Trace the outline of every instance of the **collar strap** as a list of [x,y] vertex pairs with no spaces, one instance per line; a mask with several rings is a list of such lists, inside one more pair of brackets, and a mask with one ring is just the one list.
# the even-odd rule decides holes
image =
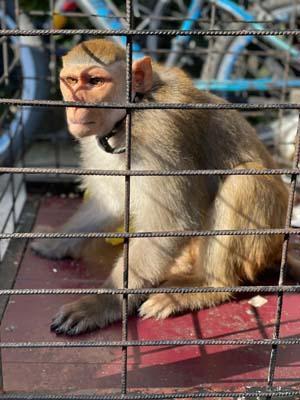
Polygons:
[[[102,147],[102,149],[108,153],[115,154],[120,154],[125,152],[126,151],[126,147],[113,148],[109,143],[108,140],[112,137],[119,133],[119,128],[120,128],[123,122],[126,118],[126,113],[125,115],[121,120],[117,122],[113,128],[108,134],[101,138],[97,137],[97,139],[98,145]],[[136,93],[134,100],[134,102],[143,98],[143,94],[139,93]]]
[[105,151],[108,153],[115,154],[120,154],[125,152],[126,148],[124,147],[114,148],[109,144],[108,140],[119,132],[119,129],[126,118],[126,114],[121,120],[117,122],[111,131],[105,136],[101,138],[97,137],[98,146],[99,144],[103,149]]

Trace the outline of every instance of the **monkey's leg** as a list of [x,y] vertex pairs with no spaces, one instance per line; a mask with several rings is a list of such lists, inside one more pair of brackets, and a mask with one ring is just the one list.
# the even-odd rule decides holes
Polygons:
[[[164,287],[195,287],[208,286],[212,287],[237,286],[243,281],[254,281],[257,275],[266,268],[276,262],[282,242],[282,236],[257,236],[253,235],[233,236],[214,236],[208,239],[199,238],[198,244],[200,251],[194,250],[189,251],[185,250],[185,255],[175,264],[194,265],[195,271],[193,276],[182,275],[165,282]],[[275,228],[282,228],[284,224],[287,202],[287,194],[284,186],[278,177],[271,176],[231,176],[226,179],[219,192],[214,205],[213,230],[229,230]],[[212,306],[230,299],[230,293],[219,292],[217,293],[170,294],[154,294],[140,307],[140,314],[145,318],[154,317],[158,319],[180,312],[199,309]],[[261,165],[247,164],[241,167],[260,169]],[[190,246],[195,248],[197,242]]]
[[[120,223],[121,215],[116,215],[106,206],[102,205],[95,199],[91,199],[82,204],[75,214],[71,218],[68,222],[59,229],[60,233],[92,232],[101,230],[106,231],[110,228],[116,227]],[[66,257],[73,257],[75,258],[79,256],[82,243],[86,239],[68,238],[55,238],[53,239],[42,239],[32,242],[31,247],[36,253],[44,257],[52,259],[60,259]]]
[[[288,192],[280,177],[276,176],[263,176],[247,175],[243,176],[233,175],[226,178],[218,193],[214,206],[214,221],[213,230],[245,230],[283,228],[285,223],[288,199]],[[208,281],[219,285],[237,285],[244,281],[254,282],[258,275],[266,269],[278,262],[278,257],[281,251],[283,239],[282,235],[251,235],[214,236],[209,241],[205,256],[204,269]],[[237,169],[263,169],[266,167],[256,163],[246,163],[241,165]]]
[[[223,292],[212,292],[208,293],[188,293],[184,294],[174,293],[166,293],[152,294],[141,306],[139,310],[139,315],[145,319],[152,317],[156,319],[164,319],[172,315],[188,311],[192,311],[214,306],[218,304],[226,301],[231,298],[231,294]],[[189,276],[191,277],[178,276],[178,277],[165,282],[161,287],[165,288],[170,287],[180,288],[181,287],[195,287],[197,288],[205,286],[209,286],[198,276]]]
[[[74,302],[62,306],[58,313],[54,318],[51,329],[59,334],[75,335],[98,328],[102,328],[108,324],[121,319],[122,313],[122,297],[119,295],[95,295],[81,298]],[[162,281],[162,277],[165,275],[168,265],[170,265],[181,241],[179,238],[141,238],[130,240],[129,255],[128,288],[135,288],[152,287]],[[120,256],[111,274],[104,284],[103,288],[123,288],[123,282],[124,258]],[[128,299],[129,313],[133,313],[144,298],[139,295],[130,295]]]
[[[175,294],[162,293],[160,294],[152,294],[141,306],[138,313],[144,318],[148,318],[153,317],[157,319],[164,319],[171,315],[189,310],[194,310],[214,305],[227,300],[229,297],[227,293],[203,293]],[[205,276],[202,266],[200,262],[203,256],[207,242],[206,238],[191,239],[187,245],[182,251],[180,255],[170,267],[162,285],[159,287],[167,288],[200,287],[209,286],[205,284]]]
[[[185,294],[173,293],[166,293],[152,294],[141,306],[139,310],[140,316],[146,319],[152,317],[158,319],[163,319],[175,314],[187,311],[192,311],[213,306],[230,299],[230,293],[220,292],[212,292],[208,293],[189,293]],[[166,288],[202,287],[207,286],[216,286],[207,282],[207,278],[202,263],[204,256],[205,249],[208,244],[208,238],[199,238],[197,239],[192,239],[172,265],[166,278],[161,287]],[[217,286],[225,286],[219,283]]]

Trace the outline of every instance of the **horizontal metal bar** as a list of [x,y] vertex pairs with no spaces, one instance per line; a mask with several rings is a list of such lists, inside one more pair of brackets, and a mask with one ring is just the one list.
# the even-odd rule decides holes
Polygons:
[[[151,50],[144,47],[138,50],[133,50],[133,53],[162,54],[190,54],[194,56],[199,55],[223,54],[240,55],[260,55],[265,57],[270,56],[276,56],[277,58],[286,62],[286,54],[282,50],[270,49],[258,50],[260,49],[241,49],[240,51],[223,49],[195,48],[196,49],[185,48],[178,50],[174,49],[162,48]],[[290,64],[293,62],[291,61],[288,63]]]
[[161,287],[157,288],[124,289],[118,288],[88,288],[48,289],[41,288],[35,289],[28,288],[26,289],[0,289],[0,296],[15,295],[82,295],[87,294],[104,295],[121,295],[125,294],[130,295],[146,295],[158,293],[178,294],[199,293],[300,293],[300,285],[284,285],[282,286],[247,286],[225,287],[190,287],[180,288],[176,287],[172,288]]
[[[36,16],[62,16],[72,18],[89,18],[91,17],[107,19],[126,19],[126,14],[111,15],[97,14],[88,13],[72,11],[55,11],[55,12],[39,10],[22,12],[27,15]],[[172,21],[176,22],[187,21],[193,21],[198,24],[203,23],[209,23],[212,21],[207,18],[194,18],[174,16],[157,16],[147,15],[141,14],[142,17],[147,18],[147,20],[151,21],[155,20],[160,21]],[[282,21],[273,21],[265,19],[255,19],[247,21],[241,19],[233,20],[227,19],[222,19],[222,23],[239,24],[264,24],[273,25],[280,24]],[[135,17],[139,18],[138,16]]]
[[267,91],[276,89],[287,88],[300,88],[300,79],[279,79],[275,81],[272,77],[268,78],[248,79],[231,79],[225,80],[213,79],[206,81],[199,79],[194,80],[194,84],[198,89],[202,90],[234,92],[243,91]]
[[33,348],[76,348],[81,347],[81,348],[104,347],[137,347],[144,346],[142,347],[163,346],[188,346],[211,345],[249,346],[252,345],[266,346],[271,345],[295,345],[300,344],[300,338],[293,339],[195,339],[155,340],[109,341],[83,341],[65,342],[61,341],[47,342],[0,342],[0,348],[12,348],[16,349]]
[[176,238],[183,237],[198,237],[221,236],[244,236],[251,235],[249,236],[276,235],[300,235],[300,228],[268,228],[264,229],[252,229],[230,230],[207,230],[173,231],[162,231],[140,232],[78,232],[74,233],[52,232],[24,232],[2,233],[0,235],[0,239],[37,239],[60,238],[78,238],[82,239],[101,238],[118,238],[122,239],[139,238],[161,238],[172,237]]
[[20,106],[49,107],[67,107],[90,108],[117,109],[181,109],[202,109],[213,110],[217,109],[232,110],[236,109],[243,110],[269,110],[286,109],[284,110],[293,109],[300,109],[300,103],[260,103],[256,104],[244,103],[215,103],[217,104],[209,103],[104,103],[106,102],[98,103],[70,102],[51,100],[28,100],[18,99],[2,98],[0,100],[0,104],[4,104]]
[[[88,18],[92,17],[94,18],[109,19],[107,20],[114,19],[126,19],[126,14],[112,15],[96,14],[72,11],[65,11],[67,12],[59,11],[55,11],[55,12],[39,10],[32,10],[34,11],[24,12],[22,13],[26,15],[37,16],[49,16],[53,17],[60,16],[70,18]],[[267,22],[270,23],[270,21],[265,21],[261,20],[263,21],[256,21],[259,23],[263,23]]]
[[150,176],[197,176],[201,175],[205,176],[212,175],[222,176],[231,175],[237,175],[235,176],[246,175],[262,176],[269,175],[300,175],[300,168],[288,168],[266,169],[256,170],[258,169],[235,169],[209,170],[211,169],[203,170],[103,170],[93,169],[71,168],[47,168],[25,167],[0,167],[0,174],[10,173],[19,174],[45,174],[50,175],[54,174],[59,175],[76,175],[119,176],[133,176],[137,177],[141,176],[145,177]]
[[241,30],[182,30],[178,29],[166,30],[139,30],[129,29],[111,30],[89,29],[39,29],[23,30],[15,29],[11,30],[7,29],[1,29],[0,34],[2,36],[40,36],[63,35],[93,35],[116,36],[163,36],[167,37],[182,36],[254,36],[296,36],[300,35],[300,29],[275,30],[249,30],[245,29]]
[[93,394],[88,395],[88,394],[75,395],[69,394],[58,394],[18,393],[4,393],[0,395],[0,400],[164,400],[171,399],[218,398],[232,398],[236,399],[251,398],[249,399],[266,397],[277,398],[287,397],[296,399],[296,396],[300,396],[300,390],[282,390],[282,387],[272,387],[271,389],[263,390],[259,390],[248,392],[214,391],[206,391],[204,390],[196,392],[182,392],[160,393],[132,393],[115,395],[117,394],[103,394],[99,395]]

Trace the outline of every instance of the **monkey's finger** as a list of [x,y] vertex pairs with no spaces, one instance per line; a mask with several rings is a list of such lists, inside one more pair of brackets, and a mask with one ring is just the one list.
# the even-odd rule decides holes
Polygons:
[[65,306],[52,318],[52,322],[50,326],[51,331],[54,331],[62,325],[69,317],[72,313],[72,309],[70,308],[66,309],[68,308]]
[[85,316],[81,313],[73,313],[70,315],[65,315],[61,316],[59,315],[57,320],[54,320],[49,328],[57,334],[68,334],[67,332],[77,325],[84,317]]
[[80,317],[79,315],[73,315],[62,324],[55,327],[53,330],[57,335],[64,334],[69,336],[73,336],[93,331],[99,327],[96,321],[92,319],[84,317],[81,313]]
[[60,323],[56,321],[54,321],[50,326],[50,330],[53,332],[58,333],[56,334],[63,333],[61,329],[63,325],[63,323]]
[[[56,321],[53,322],[50,327],[50,330],[56,333],[56,334],[60,334],[65,332],[69,328],[71,324],[70,325],[71,320],[69,323],[67,319],[65,322],[60,323]],[[77,323],[75,320],[73,323]]]
[[66,335],[71,336],[75,336],[81,334],[90,332],[100,327],[95,323],[97,322],[87,318],[83,318],[85,319],[80,320],[66,332]]

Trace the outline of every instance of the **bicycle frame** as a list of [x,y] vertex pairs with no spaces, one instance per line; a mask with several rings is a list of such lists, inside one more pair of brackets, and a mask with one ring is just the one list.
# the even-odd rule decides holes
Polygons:
[[[229,79],[231,75],[236,60],[243,49],[253,41],[253,36],[245,36],[237,38],[231,49],[231,54],[227,54],[227,59],[221,75],[225,78],[221,80],[212,80],[208,82],[201,80],[195,80],[196,87],[203,90],[219,91],[223,92],[242,91],[267,91],[271,89],[292,88],[300,88],[300,79],[279,80],[275,81],[271,78],[273,77],[260,79],[245,79],[233,80]],[[225,10],[239,20],[249,22],[255,20],[255,17],[250,13],[231,0],[214,0],[216,5]],[[264,36],[260,39],[270,43],[272,47],[287,53],[293,58],[300,58],[300,52],[288,43],[280,38],[273,36]],[[192,0],[189,9],[188,15],[191,20],[186,21],[182,24],[181,29],[191,29],[196,18],[201,17],[201,12],[199,13],[203,0]],[[260,30],[264,29],[263,25],[259,23],[252,23],[254,29]]]
[[[26,126],[30,117],[30,109],[24,107],[17,112],[10,125],[9,130],[4,130],[0,136],[0,165],[3,165],[8,153],[14,154],[20,147],[20,143],[22,139],[20,132],[21,132],[22,126]],[[32,76],[37,76],[36,67],[30,55],[30,48],[23,39],[12,37],[11,39],[14,44],[20,46],[20,58],[22,61],[21,66],[27,65],[27,71],[23,73],[28,75],[28,71],[31,71]],[[30,99],[34,98],[35,91],[35,87],[38,83],[38,81],[33,79],[24,79],[22,87],[21,99]],[[16,29],[16,25],[10,16],[4,16],[0,9],[0,19],[5,18],[6,25],[10,29]],[[13,143],[13,148],[9,150],[9,148]]]
[[[227,62],[222,74],[226,79],[218,80],[212,80],[208,82],[199,79],[194,81],[197,88],[201,89],[224,92],[241,91],[266,91],[272,89],[279,89],[284,87],[293,88],[300,88],[300,79],[279,80],[275,82],[272,78],[256,79],[247,79],[231,80],[230,77],[236,60],[243,49],[252,42],[254,36],[247,36],[245,37],[239,37],[232,49],[232,54],[227,55]],[[90,4],[97,15],[104,18],[97,18],[103,29],[120,29],[124,28],[124,23],[119,19],[111,19],[114,14],[112,7],[108,6],[107,0],[79,0],[86,10]],[[216,5],[230,14],[240,21],[250,22],[256,19],[253,15],[231,0],[214,0]],[[202,15],[202,11],[203,0],[191,0],[188,10],[187,18],[182,24],[180,30],[188,30],[193,29],[194,24]],[[300,52],[288,43],[280,38],[269,36],[260,37],[274,48],[286,52],[293,58],[300,58]],[[172,48],[173,52],[169,57],[167,61],[167,65],[174,65],[174,60],[177,56],[176,53],[191,41],[191,36],[179,36],[172,40]],[[141,48],[138,43],[135,43],[133,48],[134,52],[134,58],[141,57],[144,55]],[[252,23],[253,29],[264,30],[263,25],[259,23]],[[124,46],[126,43],[126,37],[120,37],[116,39]],[[104,17],[110,17],[109,19]]]

